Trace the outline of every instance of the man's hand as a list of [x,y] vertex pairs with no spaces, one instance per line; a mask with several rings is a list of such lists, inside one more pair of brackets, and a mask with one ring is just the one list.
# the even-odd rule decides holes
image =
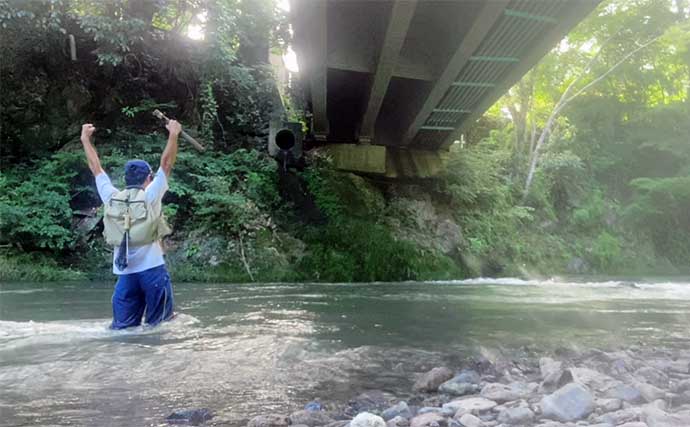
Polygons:
[[90,142],[91,141],[91,137],[95,131],[97,129],[91,124],[83,124],[82,129],[81,136],[81,140],[84,141]]
[[89,167],[93,174],[96,176],[103,172],[98,155],[91,141],[91,138],[96,129],[92,124],[84,124],[82,127],[81,137],[81,141],[86,155]]
[[169,120],[167,124],[166,125],[166,129],[168,129],[170,136],[174,136],[177,137],[180,133],[182,130],[181,126],[179,122],[175,120]]

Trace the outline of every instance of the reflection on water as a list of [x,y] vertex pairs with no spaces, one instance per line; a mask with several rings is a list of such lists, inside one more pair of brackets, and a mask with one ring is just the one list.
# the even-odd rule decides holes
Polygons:
[[175,286],[178,318],[157,328],[142,327],[124,331],[108,331],[111,285],[28,285],[0,284],[0,425],[65,425],[104,426],[159,425],[172,410],[187,407],[210,407],[226,425],[243,425],[248,417],[267,412],[289,413],[316,396],[328,402],[343,402],[364,389],[380,388],[404,397],[410,391],[412,374],[442,363],[456,366],[465,358],[478,352],[490,357],[529,347],[538,351],[566,347],[623,347],[632,343],[678,346],[687,346],[690,284],[668,283],[525,281],[515,279],[471,281],[359,285],[323,284],[214,285],[188,284]]

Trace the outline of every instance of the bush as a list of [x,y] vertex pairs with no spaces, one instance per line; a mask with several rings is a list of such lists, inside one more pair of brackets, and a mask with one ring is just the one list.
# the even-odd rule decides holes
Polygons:
[[60,153],[45,161],[35,171],[22,166],[0,172],[0,234],[5,242],[19,243],[27,249],[54,249],[61,250],[73,246],[74,240],[70,230],[72,216],[70,187],[73,178],[78,175],[80,159],[72,153]]

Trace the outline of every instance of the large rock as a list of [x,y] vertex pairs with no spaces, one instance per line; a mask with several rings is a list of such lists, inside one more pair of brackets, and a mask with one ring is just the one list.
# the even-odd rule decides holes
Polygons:
[[387,427],[384,419],[376,415],[366,412],[362,412],[355,417],[350,423],[350,427]]
[[310,427],[323,426],[330,423],[334,422],[334,420],[323,412],[317,411],[301,410],[290,414],[289,419],[291,424],[302,424],[306,425]]
[[553,419],[564,422],[576,421],[585,418],[594,411],[594,400],[592,395],[588,389],[582,385],[577,383],[570,383],[553,393],[544,397],[540,403],[542,411],[543,417]]
[[611,412],[619,410],[622,406],[622,401],[619,399],[607,399],[601,398],[595,400],[595,406],[603,412]]
[[453,372],[449,369],[445,367],[436,367],[421,376],[415,383],[413,387],[414,391],[432,392],[437,391],[440,385],[453,377]]
[[387,421],[398,416],[401,416],[408,419],[412,417],[412,414],[409,407],[407,403],[402,401],[397,404],[383,411],[381,415],[383,419]]
[[638,404],[643,403],[645,399],[643,397],[640,391],[636,388],[632,386],[625,384],[620,383],[606,392],[606,397],[615,399],[619,399],[626,402],[633,404]]
[[517,407],[515,408],[509,408],[505,409],[499,413],[498,417],[498,421],[503,424],[516,425],[528,424],[533,420],[534,416],[533,411],[526,407]]
[[461,396],[469,394],[474,394],[479,391],[478,381],[474,382],[468,382],[468,377],[466,376],[459,375],[440,385],[438,389],[439,392],[456,396]]
[[458,420],[461,426],[464,427],[483,427],[484,425],[483,421],[479,418],[474,415],[467,413],[463,415],[458,419]]
[[286,427],[290,424],[288,419],[289,418],[283,415],[269,414],[271,415],[262,415],[255,417],[248,422],[247,427]]
[[409,421],[408,419],[401,416],[396,416],[386,422],[387,427],[409,427]]
[[642,420],[650,427],[686,427],[690,426],[690,411],[682,411],[672,414],[667,413],[660,409],[648,406],[643,409],[641,416]]
[[476,415],[488,411],[497,406],[497,402],[481,397],[471,397],[469,398],[460,399],[449,402],[443,405],[443,408],[447,408],[455,412],[455,417],[458,418],[467,412]]
[[447,419],[443,416],[437,413],[430,412],[424,414],[418,415],[411,419],[410,423],[410,427],[448,427]]
[[562,362],[558,361],[548,357],[542,357],[539,361],[540,372],[541,374],[542,380],[546,378],[556,372],[563,370]]
[[501,403],[517,400],[527,396],[533,391],[533,387],[528,384],[518,382],[514,382],[509,385],[498,383],[490,383],[485,385],[481,390],[480,395],[485,398],[496,402]]
[[640,382],[634,382],[634,387],[639,390],[643,398],[648,402],[652,402],[659,399],[663,399],[667,393],[665,391],[651,384],[644,383]]

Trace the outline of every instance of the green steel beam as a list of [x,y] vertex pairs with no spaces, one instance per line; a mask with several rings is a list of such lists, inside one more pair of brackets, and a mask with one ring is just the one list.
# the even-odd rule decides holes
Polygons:
[[461,82],[455,82],[450,86],[463,87],[484,87],[488,88],[495,87],[495,83],[481,82],[463,82],[459,81]]
[[512,9],[505,9],[504,14],[507,16],[525,19],[542,22],[546,22],[548,23],[555,24],[558,22],[555,18],[547,16],[531,14],[526,12]]
[[440,126],[421,126],[420,129],[423,130],[445,131],[452,131],[456,129],[454,127]]
[[477,61],[500,62],[511,62],[516,63],[520,61],[520,59],[515,57],[490,56],[471,56],[469,61]]
[[463,109],[433,109],[432,112],[435,113],[458,113],[467,114],[471,113],[471,110]]

